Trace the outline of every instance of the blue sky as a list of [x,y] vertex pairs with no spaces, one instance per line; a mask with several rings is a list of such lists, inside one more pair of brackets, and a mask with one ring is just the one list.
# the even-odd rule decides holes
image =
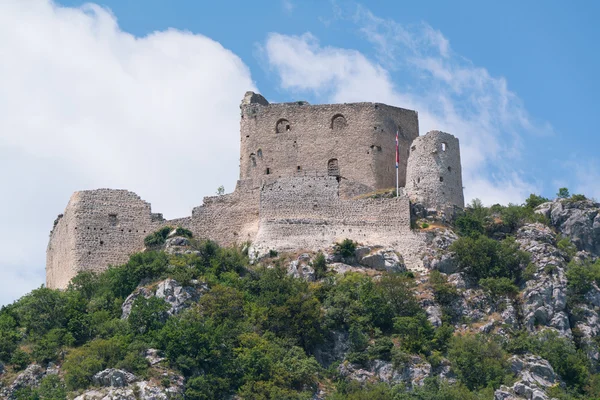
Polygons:
[[104,187],[132,189],[168,218],[186,216],[221,184],[232,191],[238,172],[239,103],[246,90],[260,91],[270,102],[304,100],[314,103],[376,101],[418,110],[422,135],[431,128],[447,131],[460,138],[466,199],[481,198],[486,204],[520,202],[532,191],[552,198],[560,186],[600,199],[600,164],[596,153],[600,143],[594,119],[599,107],[600,29],[593,19],[600,13],[600,2],[579,0],[576,6],[560,1],[531,2],[433,1],[424,2],[374,1],[369,2],[276,0],[213,2],[182,0],[107,0],[95,3],[69,0],[4,0],[0,4],[0,184],[8,195],[0,197],[0,218],[8,228],[0,232],[0,305],[11,301],[44,282],[45,248],[53,219],[65,208],[72,191]]

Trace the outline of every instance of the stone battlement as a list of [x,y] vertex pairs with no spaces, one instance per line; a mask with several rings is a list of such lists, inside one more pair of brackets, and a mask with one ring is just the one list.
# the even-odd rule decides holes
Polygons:
[[[458,138],[437,130],[419,137],[418,117],[415,111],[374,103],[311,105],[305,102],[271,104],[260,94],[247,92],[241,104],[240,141],[240,178],[233,193],[203,198],[203,205],[193,208],[191,216],[169,221],[151,210],[150,204],[128,190],[100,189],[74,193],[65,210],[54,223],[47,251],[47,287],[64,288],[79,271],[103,272],[108,266],[125,263],[130,254],[142,250],[144,237],[163,226],[181,226],[191,230],[196,237],[211,239],[225,245],[250,241],[255,252],[264,253],[271,249],[286,251],[305,249],[318,250],[346,237],[367,244],[389,246],[402,254],[409,267],[419,268],[418,257],[413,256],[424,239],[410,229],[410,201],[416,201],[441,211],[464,206],[459,145]],[[399,135],[399,168],[400,196],[395,198],[371,198],[360,195],[396,186],[396,131]]]

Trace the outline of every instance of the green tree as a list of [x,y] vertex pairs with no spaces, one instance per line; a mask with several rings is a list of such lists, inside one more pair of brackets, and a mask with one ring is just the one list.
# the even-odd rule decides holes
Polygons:
[[461,381],[471,390],[478,390],[490,386],[496,389],[502,384],[507,373],[506,355],[500,346],[490,338],[480,335],[465,335],[463,336],[455,336],[451,341],[448,351],[448,355],[453,367]]
[[569,198],[570,196],[569,190],[567,188],[563,187],[564,188],[559,188],[557,195],[558,198],[563,199]]

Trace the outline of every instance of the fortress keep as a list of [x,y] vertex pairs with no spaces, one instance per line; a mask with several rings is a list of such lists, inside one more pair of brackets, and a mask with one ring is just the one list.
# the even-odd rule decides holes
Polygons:
[[[54,223],[47,250],[46,283],[49,288],[64,288],[79,271],[101,272],[110,266],[125,263],[130,254],[144,249],[144,237],[162,226],[181,226],[191,230],[197,238],[213,239],[223,246],[250,241],[253,253],[262,254],[269,251],[318,250],[346,238],[370,245],[386,246],[400,253],[409,268],[422,269],[420,252],[426,244],[424,234],[411,230],[411,202],[417,202],[440,213],[448,214],[464,206],[459,143],[458,138],[436,130],[419,137],[418,114],[413,111],[376,103],[313,105],[303,102],[271,104],[260,94],[247,92],[241,104],[240,141],[240,176],[233,193],[204,198],[202,206],[194,208],[191,216],[170,221],[151,211],[151,206],[134,193],[124,190],[103,189],[77,192],[73,194],[65,210]],[[387,189],[394,189],[396,184],[395,157],[397,131],[399,135],[399,180],[401,188],[398,197],[381,197],[368,194]]]

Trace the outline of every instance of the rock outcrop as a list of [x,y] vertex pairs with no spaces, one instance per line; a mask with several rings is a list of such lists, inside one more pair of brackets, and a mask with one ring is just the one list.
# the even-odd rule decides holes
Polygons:
[[163,299],[170,307],[166,312],[167,316],[177,314],[198,300],[200,296],[208,290],[207,284],[192,280],[192,286],[183,286],[173,279],[169,278],[158,283],[155,290],[145,287],[139,287],[133,293],[127,297],[122,306],[122,319],[127,319],[131,312],[132,307],[136,299],[140,297],[150,298],[154,296]]
[[600,256],[600,204],[590,200],[574,201],[570,199],[559,199],[540,205],[535,211],[547,217],[551,225],[562,235],[570,238],[571,242],[580,250],[588,252],[596,257]]
[[517,382],[510,387],[503,386],[495,392],[495,400],[515,400],[519,399],[536,400],[548,400],[547,389],[561,383],[559,378],[549,363],[540,357],[528,354],[521,356],[513,356],[510,360],[510,368],[517,378]]

